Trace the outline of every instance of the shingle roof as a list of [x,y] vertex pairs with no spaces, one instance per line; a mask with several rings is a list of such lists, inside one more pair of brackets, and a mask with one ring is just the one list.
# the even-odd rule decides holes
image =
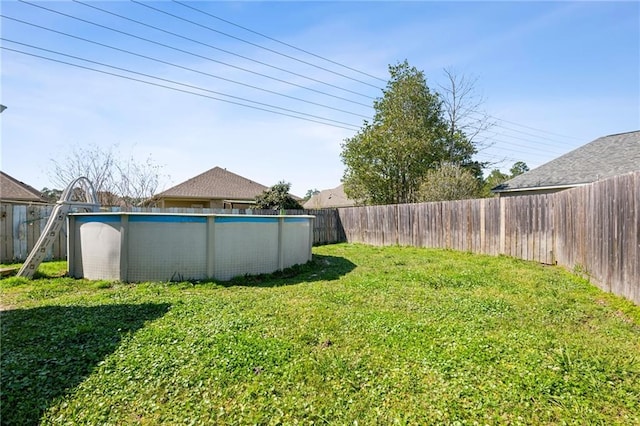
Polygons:
[[567,187],[590,183],[599,180],[631,172],[640,170],[640,130],[601,137],[530,171],[518,176],[499,185],[492,189],[493,192],[502,192],[535,189],[549,187]]
[[41,196],[41,192],[1,171],[0,172],[0,198],[3,200],[17,201],[34,202],[46,202]]
[[312,196],[303,206],[306,209],[342,207],[350,207],[356,205],[355,201],[348,198],[344,191],[343,184],[333,189],[324,190],[317,194]]
[[215,167],[207,171],[156,195],[155,198],[177,197],[178,198],[198,198],[221,199],[248,200],[252,199],[265,191],[267,187],[238,175],[219,167]]

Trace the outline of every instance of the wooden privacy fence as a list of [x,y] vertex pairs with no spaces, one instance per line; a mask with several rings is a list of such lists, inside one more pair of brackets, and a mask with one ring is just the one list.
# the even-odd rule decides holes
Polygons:
[[[0,262],[5,263],[11,263],[24,261],[40,236],[54,206],[50,205],[27,205],[8,203],[1,203],[0,208]],[[67,249],[66,242],[66,226],[47,253],[46,260],[66,258]]]
[[[0,262],[5,263],[21,262],[25,260],[38,239],[44,227],[53,208],[53,205],[28,205],[1,203],[0,208]],[[318,209],[316,210],[286,210],[285,214],[299,215],[306,214],[314,215],[314,244],[328,244],[345,240],[341,230],[336,209]],[[140,212],[175,213],[234,214],[272,215],[277,215],[280,211],[268,210],[213,209],[179,208],[130,208],[129,211]],[[66,229],[65,225],[47,255],[46,260],[59,259],[66,259],[67,254]],[[121,208],[104,208],[103,211],[119,212]]]
[[[640,304],[640,171],[552,194],[548,194],[401,205],[357,207],[336,209],[286,211],[285,214],[311,214],[317,216],[314,225],[314,244],[325,244],[343,241],[380,245],[401,245],[453,249],[493,255],[502,254],[548,264],[557,264],[587,273],[593,282],[601,288]],[[2,204],[0,208],[1,222],[1,258],[3,263],[16,262],[24,260],[42,231],[52,207]],[[139,208],[131,211],[192,213],[279,214],[272,210],[177,209]],[[49,259],[66,259],[66,235],[64,231],[50,251]]]
[[401,205],[339,208],[339,217],[347,241],[378,245],[406,245],[422,247],[447,248],[493,255],[502,254],[548,264],[557,264],[587,273],[593,282],[601,288],[640,303],[640,172],[634,172],[580,187],[551,194],[521,196]]

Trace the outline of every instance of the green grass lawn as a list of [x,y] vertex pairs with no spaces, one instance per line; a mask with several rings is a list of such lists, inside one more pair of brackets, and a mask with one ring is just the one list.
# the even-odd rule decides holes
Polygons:
[[627,425],[640,424],[640,307],[598,290],[588,282],[561,269],[502,257],[490,257],[443,250],[339,244],[314,248],[314,262],[278,276],[241,278],[228,283],[153,283],[131,284],[77,280],[59,276],[66,266],[61,262],[46,264],[37,279],[5,278],[0,283],[3,310],[1,314],[2,424],[181,424],[578,424]]

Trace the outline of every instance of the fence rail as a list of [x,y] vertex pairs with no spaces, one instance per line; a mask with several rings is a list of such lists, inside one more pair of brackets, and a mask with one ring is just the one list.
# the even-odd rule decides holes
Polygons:
[[[640,171],[553,194],[549,194],[414,204],[358,207],[316,210],[290,210],[286,214],[311,214],[316,216],[314,227],[314,244],[326,244],[344,241],[380,245],[399,245],[453,249],[493,255],[503,254],[546,264],[558,264],[587,273],[595,285],[640,304]],[[0,240],[1,261],[5,263],[21,261],[25,259],[42,231],[52,207],[1,204]],[[272,210],[238,210],[169,208],[171,209],[139,208],[133,210],[148,212],[260,214],[279,214]],[[67,253],[65,229],[50,251],[48,259],[64,259]]]

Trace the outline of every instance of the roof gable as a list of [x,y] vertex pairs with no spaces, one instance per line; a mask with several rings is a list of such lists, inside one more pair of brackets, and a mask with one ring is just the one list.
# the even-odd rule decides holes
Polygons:
[[207,171],[156,195],[156,198],[167,198],[171,197],[184,198],[230,199],[243,200],[253,199],[258,195],[268,189],[267,187],[219,167],[215,167]]
[[29,185],[14,178],[4,172],[0,171],[0,198],[3,200],[32,202],[45,202],[41,195],[40,191],[37,190]]
[[312,196],[303,206],[306,209],[324,208],[347,207],[355,206],[356,202],[348,198],[344,191],[343,185],[339,185],[338,187],[332,189],[324,190]]
[[492,192],[502,192],[554,187],[568,187],[580,185],[631,172],[640,170],[640,131],[629,132],[605,136],[597,139],[532,170],[507,181],[493,188]]

